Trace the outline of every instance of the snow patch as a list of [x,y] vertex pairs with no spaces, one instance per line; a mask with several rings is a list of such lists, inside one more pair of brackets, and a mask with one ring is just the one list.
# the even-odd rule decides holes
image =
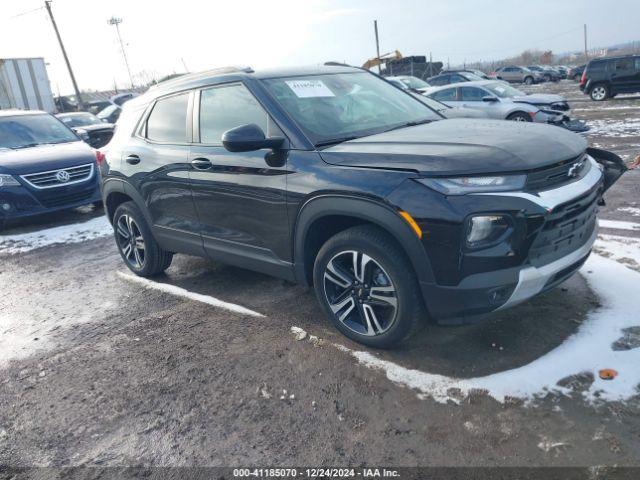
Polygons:
[[85,222],[61,226],[28,233],[11,235],[0,235],[0,255],[8,255],[27,252],[36,249],[56,244],[65,244],[78,243],[103,237],[108,236],[113,234],[113,228],[105,216],[101,216]]
[[592,136],[623,137],[632,137],[640,135],[640,118],[627,118],[620,120],[589,120],[587,123],[590,129],[587,135]]
[[598,220],[600,228],[610,229],[614,229],[636,231],[640,231],[640,223],[628,222],[624,221],[612,220],[606,220],[600,219]]
[[214,297],[206,295],[195,293],[174,285],[157,282],[144,278],[121,272],[116,272],[119,277],[125,280],[142,285],[143,287],[153,289],[203,303],[239,314],[257,317],[263,317],[265,315],[236,304],[225,302]]
[[594,245],[595,251],[611,259],[640,268],[640,239],[636,238],[611,235],[600,234]]
[[[484,392],[501,403],[510,398],[522,398],[530,402],[550,392],[567,395],[573,390],[557,385],[560,381],[570,376],[590,372],[595,380],[580,393],[588,402],[625,400],[640,394],[640,348],[624,351],[613,351],[612,344],[621,337],[623,330],[640,324],[637,314],[636,288],[640,281],[640,274],[629,269],[617,262],[593,254],[583,268],[594,273],[586,276],[588,283],[598,295],[602,303],[602,307],[590,313],[577,332],[554,350],[526,365],[510,370],[482,377],[462,379],[410,369],[378,357],[370,352],[353,350],[341,344],[332,344],[335,348],[356,358],[361,365],[384,372],[389,380],[417,391],[420,398],[428,397],[442,403],[460,401],[460,393],[464,398],[477,392]],[[599,378],[598,371],[603,368],[614,368],[620,373],[615,380],[608,381]]]
[[634,207],[621,207],[623,208],[618,208],[617,211],[628,213],[635,217],[640,217],[640,208]]

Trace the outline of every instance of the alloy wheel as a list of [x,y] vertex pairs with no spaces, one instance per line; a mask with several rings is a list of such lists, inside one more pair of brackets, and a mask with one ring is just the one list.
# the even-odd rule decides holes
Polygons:
[[130,215],[124,214],[119,217],[116,223],[116,237],[118,246],[124,257],[134,268],[139,269],[143,267],[145,260],[145,242],[139,227],[135,221]]
[[380,335],[389,330],[396,320],[398,308],[398,302],[396,288],[387,272],[375,259],[362,252],[350,250],[341,252],[332,257],[325,268],[324,277],[324,291],[327,302],[336,319],[353,332],[366,336],[375,336]]
[[596,86],[592,91],[591,95],[594,100],[603,100],[606,96],[606,89],[602,86]]

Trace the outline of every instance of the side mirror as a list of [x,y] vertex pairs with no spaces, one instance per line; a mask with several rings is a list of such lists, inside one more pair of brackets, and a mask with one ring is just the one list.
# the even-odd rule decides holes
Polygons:
[[257,124],[246,124],[227,131],[222,135],[222,143],[226,150],[233,152],[246,152],[259,150],[264,148],[277,149],[283,145],[285,139],[280,137],[266,138],[262,129]]
[[483,102],[490,102],[488,103],[498,102],[498,100],[496,97],[490,96],[484,96],[482,99]]

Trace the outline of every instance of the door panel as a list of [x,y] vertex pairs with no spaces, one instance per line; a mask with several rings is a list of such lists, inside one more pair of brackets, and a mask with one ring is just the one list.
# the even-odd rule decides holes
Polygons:
[[212,166],[206,170],[190,169],[191,183],[199,221],[199,227],[207,254],[215,259],[225,260],[224,254],[254,257],[258,261],[277,264],[283,261],[290,261],[291,254],[289,228],[286,211],[286,166],[269,167],[265,158],[273,153],[266,150],[242,153],[230,153],[224,147],[193,145],[190,154],[190,160],[209,160]]

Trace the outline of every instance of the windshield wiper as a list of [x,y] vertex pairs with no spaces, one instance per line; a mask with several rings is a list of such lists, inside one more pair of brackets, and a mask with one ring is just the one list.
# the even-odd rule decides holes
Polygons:
[[14,147],[10,147],[13,149],[21,149],[34,147],[42,144],[38,143],[28,143],[30,144],[19,145]]
[[387,130],[385,130],[385,132],[392,131],[404,128],[420,125],[430,123],[434,120],[431,119],[422,119],[424,120],[413,121],[398,125]]
[[361,137],[359,136],[346,136],[348,137],[343,137],[324,141],[320,142],[318,142],[313,146],[317,147],[321,147],[334,145],[338,144],[359,138]]

